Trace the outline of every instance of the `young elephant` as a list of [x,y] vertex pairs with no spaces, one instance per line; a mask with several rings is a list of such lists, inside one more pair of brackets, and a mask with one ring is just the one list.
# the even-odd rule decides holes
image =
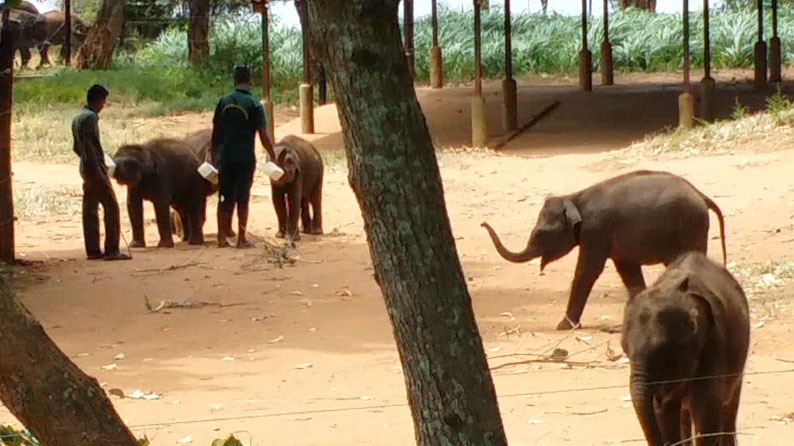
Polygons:
[[580,250],[565,316],[556,328],[560,331],[578,327],[585,304],[595,282],[602,272],[607,259],[612,259],[631,297],[646,288],[640,265],[663,263],[667,265],[685,251],[707,252],[709,221],[708,208],[718,216],[724,261],[726,256],[723,214],[714,201],[699,191],[687,180],[667,172],[641,170],[621,175],[596,184],[573,194],[547,198],[540,212],[537,223],[530,236],[527,246],[522,252],[514,253],[505,248],[490,225],[483,223],[500,255],[510,262],[526,262],[539,257],[541,271],[550,263],[564,256],[578,245]]
[[201,162],[190,145],[183,140],[164,138],[157,138],[142,144],[123,145],[113,158],[116,165],[114,176],[119,184],[128,186],[127,206],[133,231],[133,247],[145,247],[143,224],[143,199],[149,200],[154,204],[160,240],[157,247],[174,247],[168,206],[173,206],[181,218],[185,233],[185,238],[194,245],[203,243],[203,223],[205,219],[207,196],[211,194],[212,185],[198,174],[197,169]]
[[[282,139],[274,148],[278,163],[285,171],[284,175],[277,181],[271,181],[272,198],[280,227],[275,237],[282,238],[286,237],[289,242],[300,241],[300,235],[297,230],[299,216],[302,223],[304,233],[315,234],[322,234],[322,187],[324,168],[322,157],[315,147],[307,141],[295,136],[290,135]],[[311,214],[308,212],[311,205]]]
[[712,262],[702,253],[692,252],[684,255],[670,265],[653,286],[630,299],[625,308],[622,345],[631,361],[630,392],[635,409],[649,446],[676,444],[691,437],[691,426],[693,421],[698,445],[736,445],[735,434],[712,435],[721,432],[735,433],[743,374],[749,343],[749,312],[747,299],[739,284],[726,269]]

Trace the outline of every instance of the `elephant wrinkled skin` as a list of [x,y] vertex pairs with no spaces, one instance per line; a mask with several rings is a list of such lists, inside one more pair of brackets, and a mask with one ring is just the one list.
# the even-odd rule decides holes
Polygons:
[[654,446],[677,444],[692,437],[691,427],[694,423],[697,445],[732,446],[736,444],[735,431],[743,374],[749,343],[749,312],[747,299],[740,285],[725,268],[714,263],[701,253],[691,252],[684,255],[674,262],[651,287],[632,298],[626,304],[623,323],[622,346],[631,361],[630,387],[633,404],[648,444]]
[[667,172],[641,170],[621,175],[596,184],[573,194],[547,198],[540,212],[537,223],[530,236],[527,246],[522,252],[514,253],[504,247],[496,233],[487,222],[482,222],[500,255],[510,262],[527,262],[539,256],[541,272],[549,263],[561,258],[579,245],[579,255],[565,316],[557,327],[559,331],[578,327],[588,297],[607,260],[611,258],[631,297],[646,288],[641,266],[660,263],[667,265],[685,251],[707,252],[709,221],[708,209],[718,216],[724,261],[726,257],[724,224],[723,215],[714,201],[699,191],[687,180]]

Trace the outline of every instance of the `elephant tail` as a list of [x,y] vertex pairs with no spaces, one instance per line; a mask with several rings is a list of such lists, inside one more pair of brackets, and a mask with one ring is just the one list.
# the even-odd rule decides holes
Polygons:
[[724,265],[727,265],[727,256],[726,243],[725,230],[724,217],[722,212],[718,205],[712,199],[707,196],[703,195],[703,197],[706,203],[708,208],[712,210],[716,215],[718,219],[720,232],[721,245],[723,256],[723,261]]
[[517,253],[510,251],[503,245],[495,231],[488,223],[484,222],[480,225],[487,230],[499,254],[505,259],[511,262],[518,263],[526,262],[536,257],[530,250],[529,246],[523,251]]

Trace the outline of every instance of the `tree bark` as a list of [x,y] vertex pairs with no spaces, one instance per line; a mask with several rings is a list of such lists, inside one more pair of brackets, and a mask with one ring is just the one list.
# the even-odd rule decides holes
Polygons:
[[77,58],[77,66],[81,69],[90,68],[105,69],[109,67],[115,49],[123,30],[125,2],[124,0],[103,0],[96,16],[93,27],[89,31],[85,41],[79,50]]
[[634,7],[651,11],[655,12],[656,4],[656,0],[619,0],[619,9],[623,10],[629,7]]
[[351,185],[362,211],[377,282],[382,290],[402,363],[418,445],[502,446],[507,445],[494,389],[448,219],[437,161],[426,123],[416,98],[401,44],[397,13],[398,2],[391,0],[311,0],[309,4],[309,24],[312,52],[327,68],[335,92],[346,145]]
[[4,279],[0,278],[0,331],[0,350],[2,357],[0,364],[0,400],[39,440],[44,445],[90,445],[137,446],[137,441],[121,420],[104,392],[95,379],[84,374],[54,343],[35,319],[14,296]]
[[3,10],[2,15],[2,30],[0,30],[0,261],[11,264],[15,261],[15,233],[14,208],[12,187],[11,140],[13,77],[15,38],[19,33],[18,24],[9,22],[9,10]]
[[197,65],[209,55],[209,43],[208,39],[210,11],[210,0],[189,0],[189,8],[190,12],[188,32],[188,45],[189,59],[193,65]]

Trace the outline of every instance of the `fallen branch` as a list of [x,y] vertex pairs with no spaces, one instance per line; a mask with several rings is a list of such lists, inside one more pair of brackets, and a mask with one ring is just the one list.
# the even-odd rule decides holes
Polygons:
[[136,273],[130,275],[136,277],[153,276],[162,274],[165,272],[178,270],[188,268],[195,266],[203,265],[205,262],[189,262],[184,264],[176,265],[171,265],[165,268],[141,269],[135,269]]
[[532,118],[529,122],[520,128],[514,131],[502,139],[502,140],[492,147],[493,151],[501,148],[521,134],[525,132],[546,117],[558,107],[562,104],[559,100],[555,100],[554,102],[545,108],[538,114]]

